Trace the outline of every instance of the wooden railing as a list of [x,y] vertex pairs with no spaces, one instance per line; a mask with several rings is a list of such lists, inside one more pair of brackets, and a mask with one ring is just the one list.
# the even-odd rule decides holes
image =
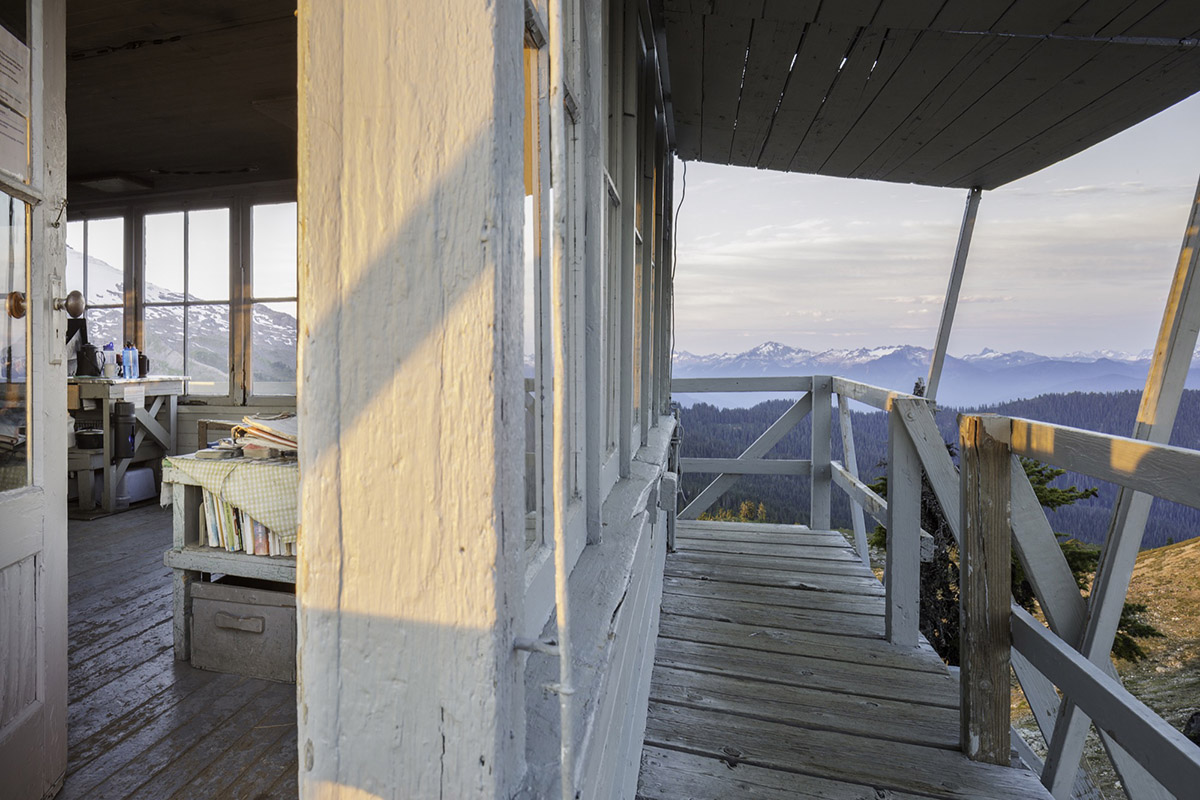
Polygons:
[[[1109,655],[1127,589],[1127,581],[1114,590],[1098,581],[1088,602],[1081,596],[1017,457],[1024,456],[1200,509],[1200,452],[1015,418],[987,415],[960,417],[964,504],[961,510],[963,590],[962,669],[964,735],[980,742],[986,759],[1007,763],[1009,752],[1009,662],[1014,667],[1050,747],[1041,777],[1056,798],[1070,798],[1089,725],[1094,722],[1131,797],[1194,797],[1200,784],[1200,749],[1122,687]],[[1009,598],[1010,535],[1049,624],[1044,625]],[[1106,551],[1121,549],[1124,526],[1116,526],[1105,545]]]
[[[932,552],[932,539],[920,527],[922,472],[928,480],[959,548],[961,612],[961,749],[973,759],[1008,765],[1012,746],[1059,800],[1086,794],[1087,778],[1077,773],[1087,728],[1094,721],[1128,795],[1136,800],[1192,796],[1200,782],[1200,749],[1134,698],[1120,684],[1109,655],[1128,582],[1085,600],[1018,457],[1025,456],[1184,504],[1200,507],[1200,453],[1018,419],[971,416],[960,418],[962,478],[935,423],[932,405],[927,399],[844,379],[819,377],[675,379],[672,392],[805,392],[738,458],[693,458],[681,457],[681,471],[720,473],[679,515],[694,519],[714,504],[743,474],[807,475],[811,489],[810,528],[829,529],[831,488],[836,485],[849,496],[854,540],[859,555],[867,562],[865,514],[886,526],[886,638],[899,647],[919,644],[920,561]],[[851,399],[888,413],[887,500],[877,495],[859,477],[849,403]],[[1010,726],[1009,666],[1016,674],[1050,750],[1045,765]],[[1048,622],[1049,629],[1012,602],[1010,564],[1014,548]],[[813,445],[811,459],[771,459],[767,453],[806,417],[811,417]],[[833,398],[836,394],[844,463],[831,460]],[[1121,541],[1108,541],[1106,548],[1121,548]]]

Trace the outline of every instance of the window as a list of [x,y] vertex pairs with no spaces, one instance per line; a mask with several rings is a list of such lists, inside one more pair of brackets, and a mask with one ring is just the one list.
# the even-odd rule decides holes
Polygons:
[[133,340],[149,359],[152,374],[189,376],[185,399],[200,403],[245,405],[261,396],[265,405],[280,405],[279,399],[294,397],[296,389],[298,314],[296,203],[275,186],[197,200],[182,199],[169,206],[156,202],[100,211],[99,218],[71,219],[67,224],[67,289],[79,289],[86,297],[89,339],[100,346],[112,341],[118,350],[126,340]]
[[123,313],[125,297],[124,275],[125,263],[125,219],[119,218],[91,219],[67,222],[67,290],[79,290],[85,297],[89,341],[99,348],[110,342],[119,350],[125,339]]
[[250,344],[251,390],[254,395],[265,396],[295,395],[297,362],[297,207],[295,202],[254,206],[252,210],[252,260]]
[[144,278],[142,292],[144,315],[142,349],[150,360],[152,373],[189,376],[188,395],[230,395],[230,213],[228,207],[153,214],[144,216]]

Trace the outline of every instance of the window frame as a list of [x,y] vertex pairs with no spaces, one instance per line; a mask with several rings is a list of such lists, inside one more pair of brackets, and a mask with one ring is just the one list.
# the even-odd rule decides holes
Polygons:
[[[85,201],[68,206],[68,222],[122,218],[125,226],[124,272],[125,300],[122,306],[100,306],[96,308],[122,307],[123,311],[123,339],[132,341],[142,350],[145,342],[145,308],[150,307],[184,307],[186,328],[186,307],[206,305],[227,305],[229,309],[229,392],[216,394],[193,394],[187,391],[180,399],[180,404],[196,406],[276,407],[287,402],[295,402],[295,394],[278,395],[254,394],[252,379],[252,316],[254,303],[263,302],[295,302],[297,311],[297,347],[300,328],[298,296],[289,298],[257,298],[252,296],[253,276],[252,215],[254,206],[297,202],[295,181],[282,181],[216,189],[165,193],[153,196],[106,201]],[[145,217],[152,214],[209,210],[226,207],[229,211],[229,299],[219,301],[186,301],[179,303],[161,302],[147,303],[145,299]],[[297,290],[299,280],[297,263]]]

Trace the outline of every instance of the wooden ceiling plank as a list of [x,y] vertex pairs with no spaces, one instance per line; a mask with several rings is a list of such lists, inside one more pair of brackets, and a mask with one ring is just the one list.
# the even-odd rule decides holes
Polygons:
[[702,118],[703,18],[699,15],[675,13],[664,13],[664,21],[666,29],[668,61],[671,71],[671,99],[675,117],[677,150],[679,157],[685,160],[694,160],[700,158],[700,131]]
[[801,41],[800,50],[769,135],[760,156],[758,167],[786,170],[790,164],[798,142],[802,140],[818,113],[822,101],[837,75],[840,64],[856,31],[854,27],[842,26],[834,27],[813,23],[808,26]]
[[1069,18],[1052,31],[1057,34],[1079,36],[1094,36],[1120,15],[1130,4],[1129,0],[1088,0],[1072,13]]
[[820,0],[765,0],[762,17],[767,19],[790,22],[805,23],[815,22],[818,10],[822,4]]
[[1001,185],[1066,158],[1127,128],[1193,94],[1200,83],[1200,53],[1192,51],[1180,53],[1142,72],[1063,120],[1059,124],[985,165],[967,179],[985,179],[995,185]]
[[708,162],[726,164],[729,160],[746,56],[750,41],[752,22],[746,18],[731,16],[706,16],[703,25],[703,60],[701,158]]
[[824,167],[832,174],[851,176],[868,158],[863,154],[872,154],[890,141],[895,131],[901,128],[915,109],[922,108],[932,92],[955,71],[971,51],[972,44],[959,37],[949,40],[945,37],[923,32],[917,36],[905,58],[895,67],[895,71],[857,122],[830,156]]
[[1096,55],[1063,79],[1051,85],[1036,99],[1026,104],[970,146],[957,150],[939,166],[929,173],[934,179],[954,183],[1015,149],[1022,148],[1057,125],[1066,124],[1071,115],[1096,101],[1130,78],[1167,60],[1175,51],[1164,52],[1164,48],[1108,45],[1101,46]]
[[911,30],[897,30],[885,31],[879,28],[870,28],[863,32],[803,143],[793,160],[791,168],[797,171],[823,171],[825,163],[850,131],[856,126],[910,51],[918,33]]
[[764,19],[755,21],[753,29],[729,163],[742,166],[755,166],[771,121],[782,94],[792,60],[797,53],[804,27],[801,23]]
[[[901,122],[893,122],[880,132],[881,142],[849,173],[857,177],[882,180],[895,166],[903,163],[942,129],[959,118],[973,101],[972,86],[991,86],[1007,75],[1034,45],[1033,41],[1007,40],[996,37],[969,37],[943,33],[926,32],[922,37],[922,45],[933,50],[927,69],[923,70],[921,60],[913,63],[920,77],[907,79],[912,87],[903,82],[894,83],[896,95],[887,98]],[[907,96],[911,92],[927,92],[922,100]],[[905,105],[912,109],[903,117]]]
[[881,4],[881,0],[836,0],[836,2],[825,2],[821,5],[816,21],[821,24],[839,26],[845,25],[863,27],[870,25],[875,13]]
[[998,33],[1039,35],[1054,31],[1070,18],[1084,0],[1016,0],[995,23],[989,30]]
[[1097,31],[1095,35],[1103,37],[1126,35],[1132,26],[1136,24],[1162,4],[1163,0],[1128,0],[1118,14],[1109,22]]
[[1182,2],[1175,0],[1157,7],[1142,19],[1133,24],[1125,31],[1124,35],[1138,37],[1154,37],[1177,38],[1184,36],[1193,37],[1200,28],[1200,4],[1193,0]]
[[924,29],[930,26],[945,3],[945,0],[883,0],[875,14],[872,25],[876,27],[889,28]]
[[932,29],[940,31],[988,31],[1011,5],[1014,0],[949,0],[931,24]]
[[[958,119],[937,128],[935,134],[898,167],[911,167],[923,174],[941,166],[946,153],[959,153],[972,146],[996,127],[1017,113],[1034,98],[1043,94],[1081,67],[1104,46],[1093,42],[1061,41],[1048,42],[1043,40],[1036,43],[1011,71],[988,89],[988,82],[976,82],[970,96],[970,103]],[[1009,39],[1012,44],[1029,40]]]

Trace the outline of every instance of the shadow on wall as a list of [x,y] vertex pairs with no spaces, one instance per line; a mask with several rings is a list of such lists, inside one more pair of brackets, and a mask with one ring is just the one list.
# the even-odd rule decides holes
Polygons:
[[[490,123],[471,141],[430,143],[448,152],[434,179],[412,174],[311,169],[301,194],[301,300],[305,322],[300,333],[301,518],[305,536],[298,569],[300,778],[306,792],[319,797],[465,796],[506,794],[524,750],[524,706],[520,659],[512,647],[516,619],[523,618],[524,481],[522,343],[522,173],[511,166],[520,159],[520,95],[498,99],[513,137],[497,139]],[[364,135],[342,130],[371,120],[310,120],[306,160],[332,157],[333,163],[362,162],[362,154],[341,155]],[[513,37],[511,76],[521,75],[519,24]],[[394,216],[394,231],[380,231],[379,208]]]

